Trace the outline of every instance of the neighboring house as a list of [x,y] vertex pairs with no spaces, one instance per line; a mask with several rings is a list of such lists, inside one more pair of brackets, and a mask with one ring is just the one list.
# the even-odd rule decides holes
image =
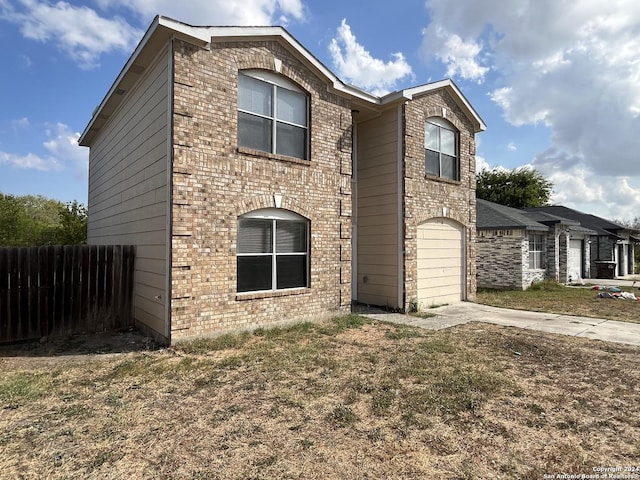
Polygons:
[[583,226],[593,231],[590,238],[590,278],[611,278],[628,275],[634,273],[634,252],[635,244],[640,242],[640,230],[631,229],[599,217],[562,206],[547,206],[543,207],[524,209],[529,212],[544,213],[559,216],[579,222]]
[[134,315],[139,326],[166,342],[279,322],[321,317],[349,311],[353,301],[407,310],[414,303],[428,304],[475,299],[475,134],[486,126],[452,81],[446,80],[378,97],[343,83],[281,27],[195,27],[157,16],[84,130],[79,144],[90,147],[88,242],[94,244],[136,244]]
[[589,276],[590,251],[588,247],[590,235],[596,232],[582,226],[576,221],[541,212],[529,212],[478,199],[477,204],[477,271],[479,287],[492,288],[526,289],[534,282],[546,279],[552,279],[561,283],[572,283]]

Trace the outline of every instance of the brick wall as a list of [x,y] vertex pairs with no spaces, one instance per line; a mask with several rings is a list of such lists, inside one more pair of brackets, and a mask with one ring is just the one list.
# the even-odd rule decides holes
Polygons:
[[525,281],[529,281],[528,268],[522,268],[528,265],[528,239],[524,230],[479,230],[477,234],[477,283],[480,288],[521,289],[525,288]]
[[[476,293],[476,272],[475,147],[474,129],[471,123],[446,90],[437,90],[415,98],[405,104],[405,123],[404,206],[405,228],[404,236],[405,244],[404,260],[405,276],[405,307],[411,299],[417,297],[417,249],[416,234],[418,225],[432,218],[444,217],[454,220],[465,227],[466,243],[466,285],[467,299],[473,301]],[[444,117],[459,130],[460,166],[460,181],[453,181],[425,176],[425,152],[424,148],[425,122],[428,117]]]
[[[173,178],[172,192],[173,208],[171,341],[278,322],[326,316],[349,311],[351,270],[350,258],[351,174],[351,115],[349,101],[330,93],[326,85],[277,42],[214,43],[209,51],[176,40],[174,57]],[[277,200],[282,207],[307,217],[311,222],[310,288],[284,292],[236,295],[236,234],[238,216],[256,209],[274,207]],[[280,73],[310,94],[310,161],[299,160],[237,148],[237,79],[239,70],[257,68]]]

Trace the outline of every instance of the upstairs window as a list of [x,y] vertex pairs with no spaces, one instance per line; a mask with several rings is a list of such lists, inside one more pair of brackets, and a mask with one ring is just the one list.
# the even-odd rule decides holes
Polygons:
[[425,171],[427,175],[435,176],[453,180],[459,180],[458,132],[453,126],[443,119],[437,118],[429,118],[426,123],[425,130]]
[[290,211],[277,209],[261,209],[239,217],[238,222],[237,261],[237,292],[243,292],[279,290],[309,286],[309,220]]
[[238,146],[307,160],[309,156],[308,111],[308,96],[299,88],[282,77],[267,72],[250,70],[239,74],[238,119]]
[[543,235],[537,234],[530,234],[528,238],[529,242],[529,269],[544,269],[544,239]]

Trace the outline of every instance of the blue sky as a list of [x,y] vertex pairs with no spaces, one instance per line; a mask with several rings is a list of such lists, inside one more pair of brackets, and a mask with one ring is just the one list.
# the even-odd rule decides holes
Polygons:
[[510,168],[533,165],[555,184],[554,202],[608,218],[630,219],[640,215],[640,2],[633,0],[609,0],[606,11],[599,0],[511,0],[505,3],[492,0],[421,0],[349,2],[329,0],[246,0],[237,3],[226,0],[100,0],[80,2],[46,2],[38,0],[0,0],[0,65],[0,193],[38,194],[66,201],[77,200],[86,204],[88,149],[77,146],[77,138],[156,13],[195,25],[281,25],[343,80],[379,94],[449,77],[453,79],[487,124],[487,131],[478,135],[477,165]]

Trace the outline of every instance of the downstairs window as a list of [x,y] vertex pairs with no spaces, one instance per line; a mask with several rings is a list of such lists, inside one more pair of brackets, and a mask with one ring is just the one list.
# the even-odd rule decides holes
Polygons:
[[309,287],[309,238],[310,222],[305,218],[290,211],[278,209],[260,209],[238,217],[237,266],[237,292],[271,291],[304,287]]

